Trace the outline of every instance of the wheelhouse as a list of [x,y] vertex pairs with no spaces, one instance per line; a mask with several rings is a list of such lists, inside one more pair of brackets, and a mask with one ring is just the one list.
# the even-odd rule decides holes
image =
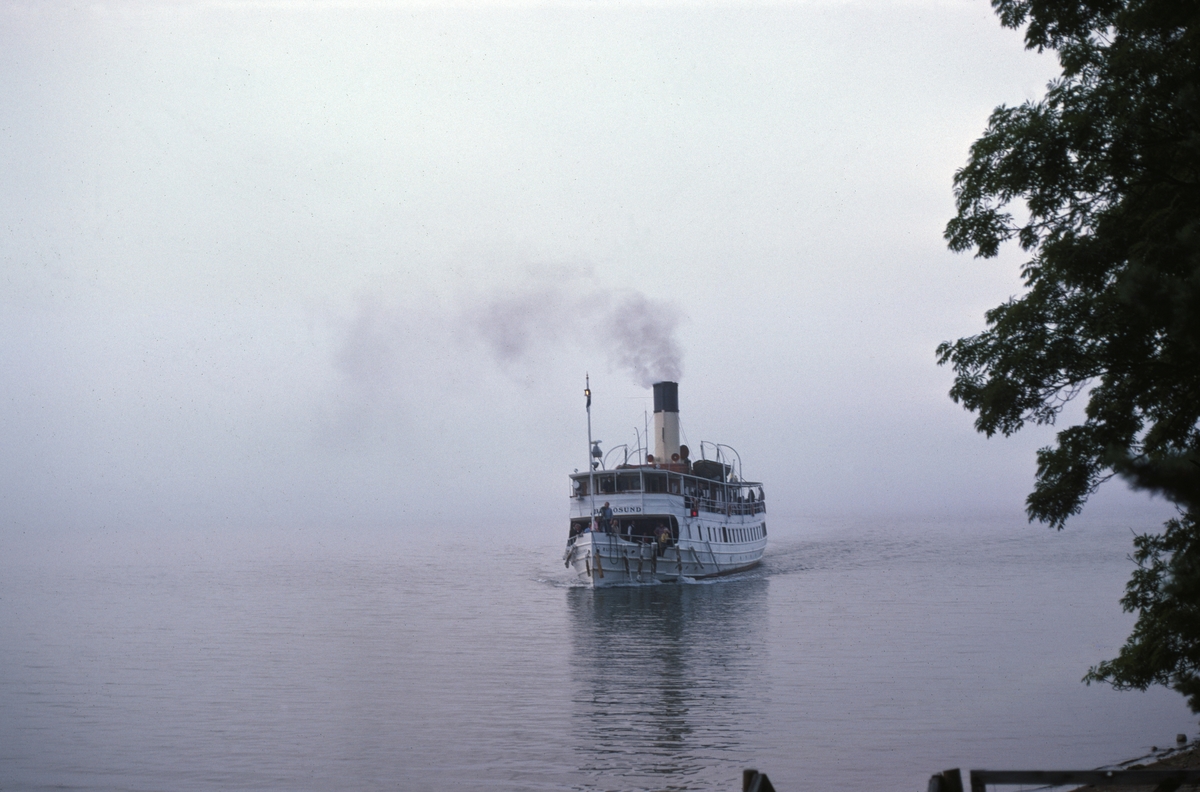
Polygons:
[[578,473],[570,476],[572,497],[581,500],[593,495],[597,497],[612,495],[650,495],[661,494],[681,496],[686,500],[685,508],[714,513],[751,515],[766,511],[761,483],[726,480],[728,466],[721,465],[716,478],[648,466],[626,467],[589,473]]

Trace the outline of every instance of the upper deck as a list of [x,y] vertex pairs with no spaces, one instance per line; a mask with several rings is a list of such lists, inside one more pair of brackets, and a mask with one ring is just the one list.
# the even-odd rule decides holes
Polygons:
[[590,496],[663,494],[681,496],[691,508],[714,513],[751,515],[766,511],[762,486],[760,482],[738,481],[735,476],[725,481],[729,467],[717,466],[712,470],[714,477],[696,475],[695,471],[685,472],[690,465],[623,465],[615,469],[571,474],[571,497],[581,500]]

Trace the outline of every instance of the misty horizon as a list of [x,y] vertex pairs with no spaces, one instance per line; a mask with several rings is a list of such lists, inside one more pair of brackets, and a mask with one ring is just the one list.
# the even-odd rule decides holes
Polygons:
[[[583,377],[591,375],[595,434],[610,448],[633,439],[655,379],[680,381],[682,423],[691,436],[734,445],[777,515],[1004,514],[1018,521],[1049,426],[988,442],[947,396],[952,374],[934,365],[936,343],[982,330],[984,310],[1020,290],[1018,255],[981,262],[947,252],[940,233],[953,211],[951,180],[994,105],[1039,95],[1056,68],[1052,57],[1022,51],[1019,34],[1002,29],[985,3],[854,4],[521,6],[322,5],[98,4],[86,7],[7,4],[0,11],[4,104],[3,379],[3,507],[7,532],[280,526],[473,525],[486,512],[514,525],[564,526],[566,473],[586,465]],[[1108,483],[1087,513],[1126,515],[1140,528],[1156,527],[1168,506]]]

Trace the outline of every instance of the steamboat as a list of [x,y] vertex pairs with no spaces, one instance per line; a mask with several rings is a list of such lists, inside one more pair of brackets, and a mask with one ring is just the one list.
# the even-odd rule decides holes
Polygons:
[[653,454],[640,441],[631,462],[627,446],[624,462],[609,468],[599,442],[591,440],[591,385],[585,390],[588,410],[589,471],[570,475],[570,528],[563,562],[592,587],[704,579],[741,572],[759,564],[767,543],[766,511],[762,483],[743,480],[740,456],[730,446],[702,441],[699,460],[692,460],[689,447],[680,443],[678,383],[666,381],[653,384]]

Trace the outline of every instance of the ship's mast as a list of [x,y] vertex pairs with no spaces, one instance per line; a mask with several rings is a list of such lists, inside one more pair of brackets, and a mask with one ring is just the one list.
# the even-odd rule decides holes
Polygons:
[[645,444],[641,457],[639,461],[639,465],[643,465],[647,463],[646,457],[649,452],[649,436],[649,419],[648,414],[644,409],[644,419],[643,436]]
[[[585,372],[585,388],[588,434],[588,452],[587,457],[589,473],[589,494],[591,509],[591,520],[595,520],[595,479],[594,472],[595,468],[592,458],[592,451],[593,447],[590,408],[591,409],[590,375]],[[591,521],[589,521],[589,529],[591,526]]]

